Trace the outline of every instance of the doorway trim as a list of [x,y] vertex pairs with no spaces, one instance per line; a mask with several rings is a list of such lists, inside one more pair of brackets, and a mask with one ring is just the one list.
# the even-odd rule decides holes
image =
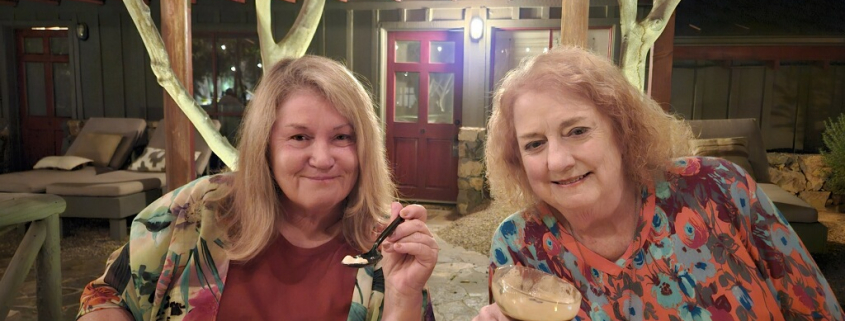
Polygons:
[[[429,31],[460,31],[463,35],[463,44],[466,48],[470,41],[467,33],[469,20],[466,14],[464,20],[419,22],[384,22],[379,24],[377,31],[378,61],[376,65],[378,69],[378,94],[379,116],[380,125],[384,133],[387,134],[387,83],[388,77],[387,73],[388,55],[388,33],[406,31],[414,32]],[[468,80],[466,74],[467,53],[465,49],[462,62],[464,75],[461,86],[468,86]],[[467,106],[467,95],[465,91],[460,102],[463,106],[460,117],[462,118],[468,115]],[[448,202],[432,200],[425,200],[426,203],[437,203],[454,204],[454,202]],[[463,124],[456,129],[459,131]],[[454,179],[457,181],[457,174]]]
[[15,29],[27,29],[35,27],[47,26],[68,27],[69,63],[74,76],[71,81],[74,89],[71,93],[71,119],[81,119],[81,105],[82,93],[80,73],[79,48],[79,41],[75,34],[75,28],[79,20],[74,18],[69,20],[35,21],[0,21],[0,49],[0,65],[0,94],[3,98],[0,107],[0,118],[7,119],[10,133],[9,139],[11,160],[8,165],[10,170],[16,170],[20,168],[22,162],[21,119],[18,108],[20,99],[19,95],[17,62],[15,33]]

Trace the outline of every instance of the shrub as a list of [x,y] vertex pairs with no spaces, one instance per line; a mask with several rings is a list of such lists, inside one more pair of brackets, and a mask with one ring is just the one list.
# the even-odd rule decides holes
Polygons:
[[845,113],[841,113],[837,119],[828,119],[825,123],[825,130],[823,134],[823,140],[827,149],[821,151],[826,165],[832,169],[826,185],[831,192],[838,194],[845,194]]

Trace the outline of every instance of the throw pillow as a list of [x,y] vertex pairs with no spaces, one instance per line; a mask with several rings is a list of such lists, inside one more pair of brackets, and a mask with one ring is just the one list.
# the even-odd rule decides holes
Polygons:
[[91,159],[81,157],[73,156],[47,156],[38,161],[35,165],[33,169],[46,169],[69,170],[67,171],[79,169],[93,162]]
[[[142,172],[164,172],[166,168],[165,165],[165,150],[163,149],[152,147],[146,147],[142,155],[131,164],[128,168],[128,170]],[[195,150],[194,157],[194,161],[200,156],[201,152]]]
[[114,153],[124,136],[118,134],[96,133],[84,133],[79,135],[73,143],[73,148],[69,149],[66,155],[75,156],[91,159],[94,165],[100,167],[108,167]]
[[754,178],[753,169],[748,159],[747,139],[744,137],[729,137],[731,138],[692,139],[693,154],[697,156],[709,156],[722,158],[732,162],[740,166]]

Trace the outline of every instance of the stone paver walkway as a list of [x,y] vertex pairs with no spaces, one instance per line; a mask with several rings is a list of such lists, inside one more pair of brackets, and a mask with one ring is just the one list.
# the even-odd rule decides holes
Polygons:
[[454,246],[436,236],[438,230],[452,223],[447,217],[452,212],[448,210],[440,210],[429,208],[429,218],[428,225],[431,231],[435,234],[435,238],[441,248],[437,265],[428,283],[433,303],[436,319],[440,321],[457,321],[470,320],[477,315],[480,308],[488,304],[488,292],[487,285],[488,275],[487,268],[489,264],[488,257],[477,252]]

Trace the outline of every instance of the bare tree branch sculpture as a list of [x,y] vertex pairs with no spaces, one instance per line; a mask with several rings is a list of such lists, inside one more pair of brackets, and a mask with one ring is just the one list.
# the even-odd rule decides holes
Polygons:
[[[151,17],[149,7],[141,0],[123,0],[141,36],[151,60],[151,67],[160,84],[174,100],[195,127],[214,153],[232,170],[237,170],[237,152],[230,142],[215,129],[208,115],[191,96],[174,73],[161,36]],[[323,12],[325,0],[305,0],[297,18],[291,29],[282,41],[275,43],[273,38],[270,0],[256,0],[256,8],[258,24],[258,31],[261,50],[262,61],[265,66],[271,66],[276,62],[286,57],[302,57],[307,49],[317,28]]]
[[668,21],[678,4],[681,0],[653,0],[653,8],[646,18],[641,21],[637,21],[637,0],[618,0],[620,11],[620,22],[622,37],[621,49],[622,55],[620,63],[622,71],[628,80],[640,90],[644,90],[645,74],[645,66],[647,55],[654,43],[663,31]]
[[215,129],[208,115],[191,96],[174,73],[163,41],[160,34],[151,17],[149,7],[141,0],[123,0],[140,34],[151,61],[151,67],[160,84],[174,100],[193,124],[214,153],[228,166],[234,170],[237,165],[237,152],[230,142]]
[[273,36],[272,23],[272,19],[271,0],[256,0],[256,9],[259,41],[261,50],[261,56],[263,65],[269,68],[264,68],[265,73],[277,62],[286,57],[300,57],[304,55],[311,41],[321,19],[325,4],[325,0],[304,0],[303,5],[293,25],[287,34],[280,42],[276,43]]

